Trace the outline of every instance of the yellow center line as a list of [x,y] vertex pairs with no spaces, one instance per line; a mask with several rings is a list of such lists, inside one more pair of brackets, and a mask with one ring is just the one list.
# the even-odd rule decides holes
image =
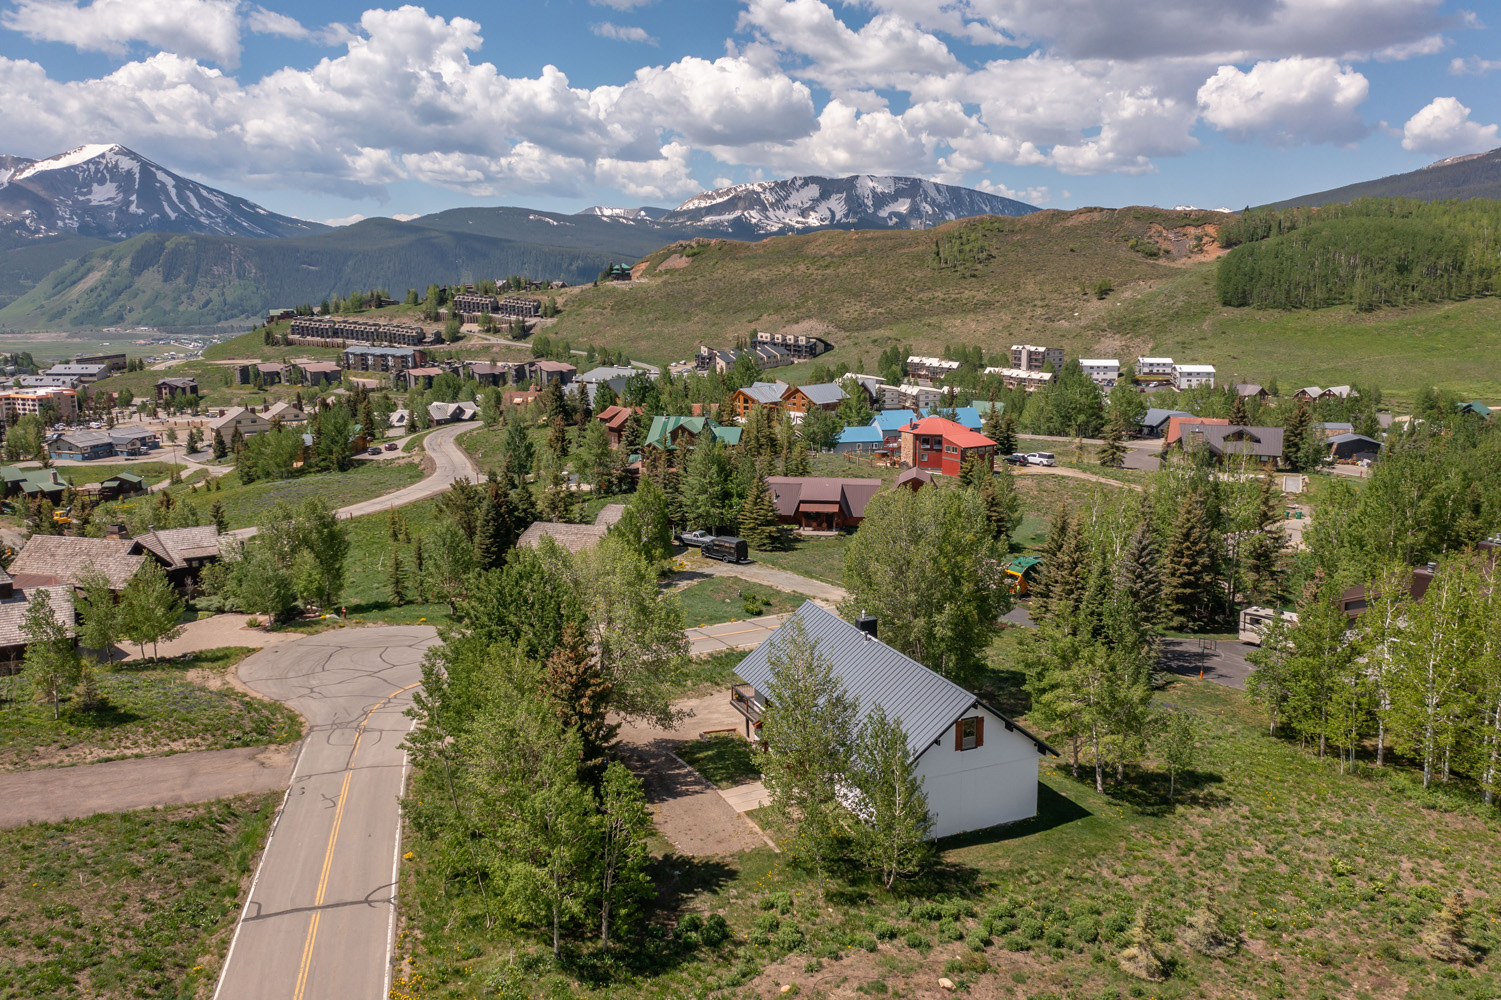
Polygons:
[[351,750],[343,779],[323,864],[293,996],[293,1000],[303,1000],[321,914],[331,871],[334,852],[348,797],[353,771],[354,760],[363,738],[363,732],[371,716],[397,696],[420,685],[418,682],[396,690],[367,711],[356,727],[356,739]]

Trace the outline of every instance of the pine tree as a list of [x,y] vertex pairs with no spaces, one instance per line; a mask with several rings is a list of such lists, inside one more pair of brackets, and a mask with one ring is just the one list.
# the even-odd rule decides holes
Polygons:
[[999,435],[994,438],[997,444],[998,453],[1005,455],[1016,453],[1017,446],[1016,419],[1010,412],[1006,412],[1002,420]]
[[1256,512],[1257,526],[1245,550],[1246,570],[1250,580],[1251,597],[1258,602],[1275,603],[1281,592],[1281,554],[1285,544],[1280,492],[1272,475],[1266,475],[1260,482]]
[[514,542],[512,527],[509,521],[509,495],[500,492],[498,500],[488,497],[482,502],[475,538],[476,564],[480,570],[496,569],[502,566],[506,555]]
[[405,604],[407,597],[405,589],[404,567],[403,567],[399,549],[393,547],[391,551],[391,561],[387,576],[388,591],[391,603],[398,606]]
[[1084,540],[1082,521],[1074,519],[1065,511],[1059,515],[1057,529],[1051,527],[1042,571],[1045,598],[1041,606],[1036,608],[1035,617],[1050,618],[1066,614],[1072,616],[1079,611],[1090,580],[1089,553]]
[[237,424],[233,429],[229,446],[229,451],[232,452],[238,461],[245,448],[245,437]]
[[1246,410],[1245,398],[1236,392],[1231,405],[1229,418],[1231,426],[1243,426],[1249,423],[1249,419]]
[[1475,950],[1468,941],[1467,912],[1464,895],[1457,889],[1446,898],[1444,904],[1421,935],[1422,940],[1431,956],[1442,961],[1461,964],[1470,964],[1476,957]]
[[1036,580],[1029,588],[1029,592],[1032,596],[1032,606],[1034,615],[1043,615],[1051,596],[1051,586],[1053,579],[1050,569],[1057,561],[1058,555],[1063,548],[1070,530],[1070,510],[1065,506],[1050,517],[1048,532],[1040,553],[1041,569]]
[[548,657],[542,681],[543,689],[562,725],[580,734],[583,752],[579,772],[580,779],[597,788],[605,765],[605,757],[619,729],[619,724],[608,719],[610,699],[615,685],[602,673],[599,658],[590,646],[587,636],[570,621],[563,626],[559,643]]
[[807,477],[810,473],[810,464],[806,447],[800,439],[784,452],[782,475],[792,477]]
[[1002,466],[999,472],[986,478],[980,486],[978,495],[993,537],[1009,550],[1012,535],[1022,520],[1021,499],[1015,488],[1014,480],[1009,468]]
[[226,533],[229,529],[229,523],[226,510],[222,501],[216,498],[211,504],[210,509],[210,518],[221,534]]
[[1186,502],[1175,523],[1163,561],[1162,606],[1167,620],[1174,629],[1182,629],[1205,618],[1211,605],[1215,583],[1213,542],[1209,532],[1203,499],[1196,493]]
[[1134,601],[1137,606],[1150,616],[1160,615],[1162,579],[1156,536],[1153,529],[1151,511],[1147,504],[1142,503],[1141,520],[1117,566],[1117,587]]
[[783,535],[771,491],[764,477],[757,473],[741,505],[739,513],[739,534],[753,550],[766,551],[779,547]]
[[550,451],[560,462],[568,456],[570,448],[567,422],[562,416],[555,416],[550,423],[547,445]]
[[1125,438],[1126,429],[1123,415],[1116,411],[1106,425],[1102,444],[1099,450],[1098,461],[1101,466],[1116,468],[1122,468],[1126,451]]
[[1301,471],[1305,468],[1304,461],[1307,450],[1307,444],[1316,431],[1312,426],[1312,417],[1305,400],[1299,400],[1284,429],[1283,440],[1283,462],[1296,471]]

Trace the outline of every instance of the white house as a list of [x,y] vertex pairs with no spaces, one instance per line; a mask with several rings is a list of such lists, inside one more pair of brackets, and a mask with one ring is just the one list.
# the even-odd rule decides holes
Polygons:
[[1178,364],[1173,366],[1173,386],[1179,390],[1200,387],[1214,388],[1215,373],[1215,366],[1209,365]]
[[[865,628],[848,623],[809,600],[795,614],[856,703],[859,718],[877,705],[902,723],[908,737],[908,747],[927,796],[935,837],[943,837],[1034,817],[1037,811],[1039,758],[1046,753],[1058,756],[1057,751],[969,692],[878,640],[874,620],[862,619]],[[756,736],[772,679],[768,658],[777,639],[774,633],[737,666],[736,671],[747,683],[732,688],[732,704],[745,717],[747,736]]]
[[1172,376],[1174,372],[1174,360],[1170,357],[1139,357],[1136,362],[1136,375],[1143,377],[1155,377]]
[[918,410],[937,407],[942,404],[944,393],[941,389],[909,383],[905,383],[897,387],[899,407],[891,407],[887,400],[883,398],[883,403],[889,408],[897,408]]
[[1079,363],[1083,372],[1097,384],[1103,386],[1112,386],[1118,380],[1120,372],[1120,364],[1118,359],[1080,359]]

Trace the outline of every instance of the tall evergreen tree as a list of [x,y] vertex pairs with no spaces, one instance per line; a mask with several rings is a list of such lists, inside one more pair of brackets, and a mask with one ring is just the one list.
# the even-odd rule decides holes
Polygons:
[[757,473],[740,507],[738,532],[753,550],[767,551],[780,546],[782,532],[771,491],[764,477]]
[[1301,471],[1305,468],[1304,461],[1306,457],[1307,445],[1312,436],[1319,432],[1312,425],[1312,415],[1305,401],[1299,399],[1284,429],[1283,440],[1283,462],[1296,471]]
[[1098,463],[1102,466],[1116,468],[1123,466],[1126,449],[1125,439],[1126,429],[1123,414],[1115,411],[1107,422],[1098,456]]
[[399,549],[393,547],[391,551],[391,560],[387,575],[388,596],[392,604],[399,606],[406,604],[405,575]]
[[1150,509],[1144,501],[1142,506],[1141,521],[1133,533],[1130,541],[1117,566],[1118,572],[1117,586],[1150,616],[1160,616],[1162,584],[1161,562]]
[[593,787],[598,787],[603,777],[606,756],[619,728],[619,723],[610,721],[608,716],[614,684],[601,671],[598,656],[590,647],[587,635],[573,623],[564,624],[559,643],[547,659],[541,684],[562,725],[580,734],[582,754],[579,772],[580,778]]
[[1214,603],[1215,571],[1215,553],[1202,496],[1195,493],[1183,507],[1174,525],[1163,560],[1162,606],[1167,620],[1174,629],[1181,629],[1206,620]]
[[1245,398],[1236,392],[1231,405],[1229,418],[1231,425],[1243,426],[1249,423],[1246,407]]

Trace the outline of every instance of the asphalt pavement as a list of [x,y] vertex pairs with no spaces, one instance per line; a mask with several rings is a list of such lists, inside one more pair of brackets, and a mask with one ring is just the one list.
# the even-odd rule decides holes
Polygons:
[[305,716],[309,725],[284,803],[272,827],[218,983],[214,1000],[383,1000],[389,993],[400,833],[400,802],[408,763],[401,745],[411,724],[403,715],[420,680],[420,663],[426,649],[438,642],[435,628],[411,626],[337,630],[262,650],[239,664],[239,678],[255,691],[288,704]]

